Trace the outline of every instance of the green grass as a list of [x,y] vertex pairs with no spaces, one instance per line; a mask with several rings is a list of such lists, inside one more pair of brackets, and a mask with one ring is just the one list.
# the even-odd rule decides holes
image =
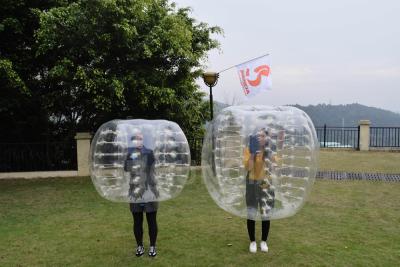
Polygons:
[[[159,230],[158,245],[159,254],[154,260],[147,257],[138,258],[134,257],[134,240],[132,234],[132,220],[127,204],[110,202],[103,199],[96,192],[89,178],[42,179],[34,180],[0,180],[0,266],[184,266],[316,266],[396,266],[400,261],[400,183],[393,183],[354,181],[342,182],[317,180],[308,201],[298,214],[290,218],[272,221],[269,239],[270,253],[264,254],[259,252],[255,255],[248,253],[248,243],[245,220],[230,215],[216,206],[208,194],[198,172],[192,175],[180,196],[175,199],[161,203],[158,215]],[[258,237],[261,223],[256,223]],[[147,229],[144,243],[148,244]]]
[[320,150],[319,170],[332,170],[339,171],[358,172],[385,173],[400,173],[400,152],[394,152],[364,151],[355,151],[339,150]]

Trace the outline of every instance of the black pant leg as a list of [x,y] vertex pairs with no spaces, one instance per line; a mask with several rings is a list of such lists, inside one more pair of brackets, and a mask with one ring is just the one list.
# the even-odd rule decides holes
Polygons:
[[150,246],[155,246],[156,244],[158,230],[156,218],[157,213],[156,211],[154,212],[146,213],[146,215],[148,226],[150,242]]
[[132,212],[133,217],[134,221],[133,230],[136,241],[138,246],[142,246],[143,244],[143,213],[141,212]]
[[268,220],[264,220],[266,221],[262,221],[262,241],[267,241],[268,236],[270,227],[270,221]]
[[249,238],[251,242],[255,241],[255,222],[256,221],[247,219],[247,227]]

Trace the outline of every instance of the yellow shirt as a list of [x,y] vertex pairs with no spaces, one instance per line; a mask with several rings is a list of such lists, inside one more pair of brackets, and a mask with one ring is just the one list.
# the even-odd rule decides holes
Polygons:
[[249,167],[249,163],[251,156],[249,148],[245,148],[244,153],[244,165],[246,170],[249,171],[249,179],[256,180],[261,180],[265,178],[266,178],[266,174],[265,169],[266,166],[265,162],[263,158],[263,153],[265,152],[257,153],[255,156],[253,167],[251,170]]

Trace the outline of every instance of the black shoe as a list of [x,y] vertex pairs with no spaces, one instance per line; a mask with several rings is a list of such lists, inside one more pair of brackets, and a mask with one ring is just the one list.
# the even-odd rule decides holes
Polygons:
[[150,246],[148,254],[150,257],[155,257],[157,254],[156,247],[154,246]]
[[136,252],[136,256],[139,257],[143,255],[145,251],[143,246],[141,245],[137,247]]

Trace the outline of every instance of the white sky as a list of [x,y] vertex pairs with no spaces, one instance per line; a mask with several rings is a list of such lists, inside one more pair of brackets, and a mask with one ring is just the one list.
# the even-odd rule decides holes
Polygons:
[[[221,43],[221,51],[214,50],[209,53],[209,58],[206,64],[209,70],[219,71],[247,60],[267,53],[271,55],[272,90],[249,99],[247,103],[275,105],[292,104],[297,103],[303,105],[323,103],[340,104],[358,103],[400,112],[400,0],[382,0],[378,1],[360,0],[337,0],[333,1],[315,0],[290,1],[286,0],[249,0],[243,1],[213,0],[175,0],[179,7],[189,6],[193,8],[192,16],[199,21],[224,28],[224,36],[216,36]],[[214,99],[228,104],[245,102],[245,100],[235,68],[222,73],[217,85],[213,90]],[[208,88],[199,80],[202,90],[208,92]]]

